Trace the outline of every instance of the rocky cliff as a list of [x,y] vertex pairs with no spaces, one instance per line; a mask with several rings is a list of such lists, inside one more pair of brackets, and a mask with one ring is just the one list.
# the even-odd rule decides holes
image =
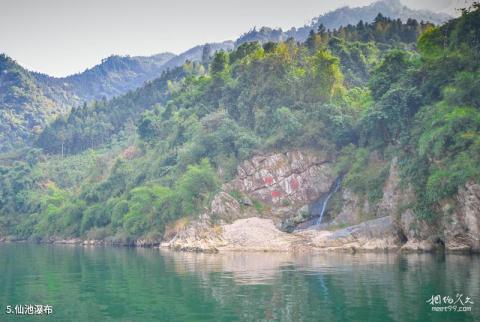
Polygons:
[[[276,226],[284,230],[293,230],[297,224],[307,219],[307,210],[305,206],[314,202],[329,191],[335,180],[332,166],[333,158],[323,154],[317,154],[306,151],[294,151],[290,152],[274,154],[266,156],[256,156],[240,165],[237,170],[238,174],[236,178],[224,186],[224,191],[231,194],[240,196],[239,201],[246,206],[253,204],[249,200],[255,201],[257,212],[259,208],[270,218],[275,222]],[[218,210],[218,204],[213,203],[212,208],[213,212],[222,215]],[[225,218],[229,215],[223,212]]]
[[[335,157],[309,151],[293,151],[285,153],[257,156],[243,163],[238,167],[235,179],[225,184],[220,192],[213,198],[210,209],[197,219],[169,234],[162,246],[182,250],[210,252],[230,250],[277,251],[310,251],[314,250],[333,251],[431,251],[442,248],[448,251],[480,252],[480,186],[472,181],[461,189],[455,198],[444,203],[442,220],[432,223],[426,223],[416,218],[409,206],[415,197],[411,189],[402,185],[396,159],[390,161],[389,172],[382,189],[383,196],[373,203],[367,199],[354,193],[347,186],[342,186],[337,190],[332,190],[339,178],[334,172]],[[329,212],[326,221],[318,223],[318,215],[311,206],[327,200],[325,196],[334,192],[338,201],[336,209],[324,207]]]

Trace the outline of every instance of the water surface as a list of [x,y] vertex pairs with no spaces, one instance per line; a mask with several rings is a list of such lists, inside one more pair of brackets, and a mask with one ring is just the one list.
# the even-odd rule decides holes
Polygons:
[[[149,249],[115,248],[18,244],[0,244],[0,321],[166,321],[480,321],[480,259],[476,256],[411,254],[413,255],[359,254],[294,255],[274,253],[242,253],[208,254],[182,253]],[[457,292],[469,296],[474,303],[471,312],[432,312],[431,305],[426,302],[433,295],[456,297]],[[13,316],[4,313],[7,304],[48,304],[53,306],[54,315],[41,317]]]

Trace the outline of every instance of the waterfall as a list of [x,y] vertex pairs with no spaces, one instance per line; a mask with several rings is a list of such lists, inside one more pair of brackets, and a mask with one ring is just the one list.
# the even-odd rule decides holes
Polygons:
[[320,205],[321,205],[319,217],[315,223],[316,226],[320,225],[322,221],[323,217],[328,205],[328,203],[332,196],[339,190],[341,182],[342,177],[340,175],[335,181],[334,185],[327,194],[325,198],[321,201]]

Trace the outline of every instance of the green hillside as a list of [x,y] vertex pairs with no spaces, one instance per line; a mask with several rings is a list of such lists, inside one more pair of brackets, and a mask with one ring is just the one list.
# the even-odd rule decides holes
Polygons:
[[52,121],[59,113],[65,111],[64,107],[47,97],[30,73],[19,65],[13,60],[5,55],[1,54],[0,57],[0,152],[6,151],[18,146],[22,145],[24,141],[32,138],[41,131],[48,121]]
[[[57,236],[68,237],[86,236],[97,239],[125,240],[162,235],[166,225],[175,219],[199,215],[220,185],[234,176],[237,163],[256,153],[305,148],[325,151],[339,158],[338,173],[345,174],[344,184],[373,201],[378,198],[378,188],[385,180],[385,171],[370,164],[372,154],[383,160],[398,158],[403,182],[414,187],[416,198],[413,208],[416,216],[428,222],[437,220],[439,203],[456,193],[459,186],[470,180],[479,181],[480,169],[480,70],[480,5],[438,28],[412,21],[404,23],[380,17],[368,28],[362,25],[345,29],[343,33],[313,32],[303,44],[292,40],[276,43],[244,43],[232,52],[217,52],[208,64],[190,63],[165,73],[160,78],[129,94],[107,101],[100,101],[74,109],[68,116],[58,119],[41,134],[35,149],[24,154],[23,159],[0,168],[0,234],[35,239]],[[362,37],[364,30],[372,33],[372,38]],[[407,38],[419,35],[416,45]],[[395,37],[395,42],[384,41]]]

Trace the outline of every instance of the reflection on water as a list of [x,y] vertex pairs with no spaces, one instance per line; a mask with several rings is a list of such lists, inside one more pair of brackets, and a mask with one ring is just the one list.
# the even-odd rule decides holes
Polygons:
[[[421,254],[404,255],[386,254],[329,254],[239,253],[205,254],[173,252],[155,249],[101,248],[86,248],[71,246],[5,244],[0,246],[0,304],[4,306],[19,304],[52,304],[56,321],[302,321],[480,321],[480,258],[456,255],[440,256]],[[470,313],[446,313],[432,312],[426,300],[436,294],[455,296],[457,292],[471,297],[474,303]],[[0,321],[8,320],[6,315],[0,315]]]

